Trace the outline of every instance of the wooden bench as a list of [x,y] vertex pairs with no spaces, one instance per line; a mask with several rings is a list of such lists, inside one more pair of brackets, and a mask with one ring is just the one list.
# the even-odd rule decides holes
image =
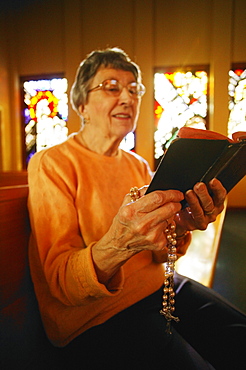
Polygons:
[[63,369],[63,362],[61,356],[60,350],[52,346],[46,336],[42,324],[32,282],[30,276],[28,261],[28,243],[30,230],[27,207],[28,185],[13,185],[15,186],[0,187],[0,301],[0,368],[5,370],[20,369],[31,369],[29,370],[42,369]]
[[27,183],[27,171],[3,171],[5,172],[0,172],[0,187],[10,186],[21,185],[26,185]]

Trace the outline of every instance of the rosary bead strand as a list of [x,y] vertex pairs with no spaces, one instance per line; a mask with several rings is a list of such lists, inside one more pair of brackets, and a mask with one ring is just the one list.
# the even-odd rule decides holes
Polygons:
[[166,228],[165,232],[167,237],[168,243],[167,247],[168,247],[167,261],[165,264],[165,273],[164,278],[165,276],[163,291],[163,297],[162,308],[159,312],[167,319],[167,326],[166,330],[168,334],[172,334],[171,327],[171,321],[173,320],[176,322],[180,321],[178,317],[173,316],[175,309],[174,304],[175,306],[174,278],[175,266],[175,262],[177,259],[176,251],[177,253],[176,246],[177,242],[176,239],[177,235],[175,231],[176,227],[175,223],[173,221],[170,226]]

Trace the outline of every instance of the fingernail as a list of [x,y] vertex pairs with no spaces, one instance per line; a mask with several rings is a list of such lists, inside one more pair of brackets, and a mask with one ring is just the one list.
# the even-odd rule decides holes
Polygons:
[[213,187],[214,186],[216,186],[216,183],[219,181],[215,178],[214,178],[210,181],[209,185]]
[[200,182],[198,183],[194,186],[195,188],[195,189],[199,191],[202,186],[203,188],[204,183]]
[[190,190],[186,191],[185,195],[190,196],[188,195],[192,193],[192,192],[191,188]]

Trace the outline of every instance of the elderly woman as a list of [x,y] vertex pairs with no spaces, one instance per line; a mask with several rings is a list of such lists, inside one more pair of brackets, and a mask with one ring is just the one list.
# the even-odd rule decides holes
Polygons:
[[[72,105],[82,119],[82,126],[79,132],[70,136],[66,142],[35,154],[29,163],[29,208],[32,230],[30,246],[30,263],[32,276],[43,322],[48,338],[55,346],[60,347],[70,369],[97,369],[102,366],[108,369],[137,369],[144,368],[187,369],[220,368],[227,350],[231,352],[231,338],[239,338],[237,332],[232,332],[225,342],[225,325],[246,323],[244,316],[228,306],[211,292],[193,282],[177,277],[176,310],[180,318],[180,323],[175,323],[171,334],[166,333],[167,316],[161,315],[164,277],[163,264],[167,257],[167,247],[170,228],[175,226],[176,251],[178,256],[185,253],[191,238],[190,230],[199,229],[204,230],[222,210],[226,192],[220,182],[214,178],[210,184],[214,197],[210,196],[204,183],[199,183],[185,195],[190,211],[182,210],[180,203],[185,196],[177,190],[158,191],[145,195],[146,187],[152,178],[147,162],[134,153],[121,150],[119,146],[124,137],[135,130],[144,89],[139,68],[122,50],[116,48],[92,52],[80,65],[71,93]],[[219,349],[222,341],[224,347]]]

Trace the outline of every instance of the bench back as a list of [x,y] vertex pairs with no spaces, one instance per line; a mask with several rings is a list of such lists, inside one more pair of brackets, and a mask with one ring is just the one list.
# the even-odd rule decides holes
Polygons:
[[23,171],[25,170],[21,171],[8,171],[0,172],[0,187],[10,186],[21,185],[26,185],[28,181],[27,178],[27,171]]
[[30,230],[27,206],[28,189],[28,185],[16,185],[10,186],[0,187],[0,321],[1,325],[0,332],[0,368],[7,369],[39,369],[50,368],[54,369],[58,368],[57,353],[54,357],[55,348],[48,341],[43,328],[30,274],[28,260],[28,243],[30,234]]
[[16,292],[19,291],[25,277],[27,265],[27,251],[30,232],[27,207],[28,185],[23,185],[22,186],[4,187],[0,188],[0,269],[1,273],[0,277],[1,299],[7,305],[12,303],[13,297],[17,299]]

